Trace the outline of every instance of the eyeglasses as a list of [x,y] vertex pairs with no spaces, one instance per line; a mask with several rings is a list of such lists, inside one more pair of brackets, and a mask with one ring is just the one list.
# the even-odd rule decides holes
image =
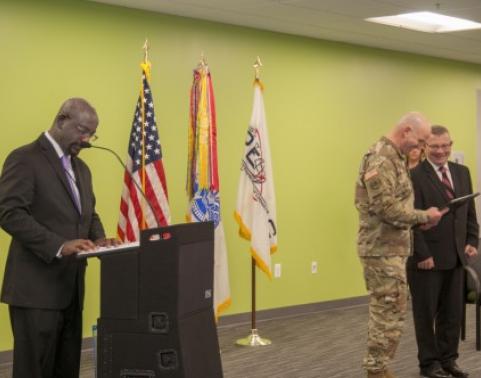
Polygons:
[[427,144],[425,145],[431,149],[436,150],[441,150],[439,149],[445,150],[449,149],[452,145],[453,143],[452,141],[446,144],[438,145],[434,144],[430,145],[431,144]]
[[82,125],[77,123],[75,126],[75,127],[79,133],[83,136],[88,136],[89,140],[94,142],[95,141],[98,139],[98,136],[86,127]]

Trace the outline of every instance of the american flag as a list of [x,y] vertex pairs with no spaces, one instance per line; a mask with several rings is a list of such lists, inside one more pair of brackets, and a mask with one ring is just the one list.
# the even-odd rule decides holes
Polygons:
[[[124,174],[124,184],[120,207],[120,213],[117,231],[119,238],[123,241],[139,241],[139,230],[169,225],[170,221],[170,211],[168,201],[167,187],[162,160],[162,152],[155,118],[153,99],[149,83],[150,73],[150,63],[141,63],[143,73],[141,91],[137,103],[131,129],[126,166],[127,170]],[[149,203],[145,203],[143,195],[131,180],[135,180],[142,189]]]

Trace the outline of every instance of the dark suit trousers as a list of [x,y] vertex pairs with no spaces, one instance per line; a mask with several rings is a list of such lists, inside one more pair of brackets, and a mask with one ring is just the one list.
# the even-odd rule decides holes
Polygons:
[[459,266],[453,269],[436,271],[426,270],[408,270],[407,275],[412,297],[412,305],[415,330],[418,348],[418,356],[420,367],[425,368],[454,361],[458,358],[458,349],[462,311],[463,268]]
[[49,310],[25,308],[13,306],[9,306],[10,317],[14,339],[14,349],[13,378],[79,378],[82,329],[82,314],[79,304],[78,296],[75,295],[70,306],[63,310]]

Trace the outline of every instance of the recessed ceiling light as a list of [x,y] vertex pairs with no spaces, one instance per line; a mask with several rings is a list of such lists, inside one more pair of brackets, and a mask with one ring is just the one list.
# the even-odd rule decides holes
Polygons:
[[408,13],[391,16],[367,18],[366,21],[378,23],[403,28],[432,33],[440,33],[481,28],[481,24],[476,22],[460,18],[452,17],[430,12],[415,12],[413,13]]

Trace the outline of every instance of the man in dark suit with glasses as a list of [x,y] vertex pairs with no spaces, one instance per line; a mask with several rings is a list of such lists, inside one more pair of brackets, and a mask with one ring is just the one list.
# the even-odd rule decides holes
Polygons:
[[[462,315],[463,267],[469,257],[477,254],[478,238],[478,229],[474,201],[450,210],[440,221],[438,225],[428,230],[415,229],[413,255],[407,261],[407,275],[412,295],[413,313],[418,349],[418,356],[421,375],[429,378],[458,377],[468,377],[468,373],[464,371],[457,365],[459,336]],[[472,184],[468,167],[448,161],[451,151],[452,142],[448,130],[442,126],[432,126],[431,134],[426,143],[426,159],[411,172],[415,196],[415,208],[425,209],[434,206],[442,208],[453,198],[464,196],[472,193]]]
[[76,253],[94,248],[98,245],[117,244],[113,239],[106,239],[103,227],[96,211],[90,170],[78,156],[82,143],[94,138],[98,123],[96,110],[85,100],[80,98],[71,98],[63,103],[50,129],[33,142],[16,149],[7,156],[0,179],[0,226],[12,237],[7,260],[0,301],[8,304],[14,341],[13,378],[54,377],[79,377],[82,331],[82,315],[86,262],[75,258]]

